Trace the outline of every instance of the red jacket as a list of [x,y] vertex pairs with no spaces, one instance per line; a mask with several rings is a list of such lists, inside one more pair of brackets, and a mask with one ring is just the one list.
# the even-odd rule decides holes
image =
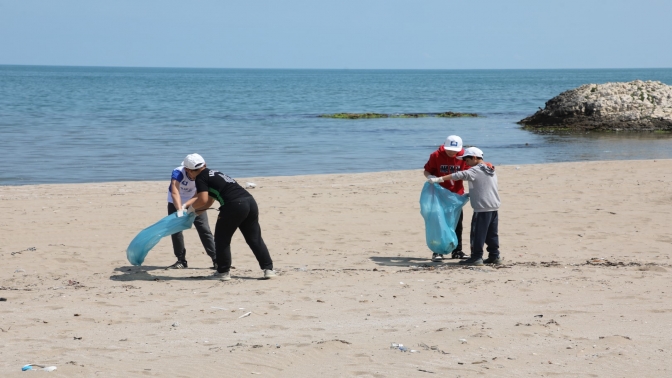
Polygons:
[[[454,157],[448,157],[445,152],[444,146],[442,145],[430,155],[429,159],[423,168],[434,176],[439,177],[454,173],[459,171],[468,170],[470,167],[462,160],[455,158],[464,154],[464,148]],[[464,193],[463,181],[446,181],[439,184],[454,193],[461,195]]]

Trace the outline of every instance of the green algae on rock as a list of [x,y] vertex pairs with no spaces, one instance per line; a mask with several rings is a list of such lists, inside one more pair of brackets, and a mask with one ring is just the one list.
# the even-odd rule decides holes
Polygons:
[[478,114],[474,113],[462,113],[448,112],[444,112],[442,113],[438,113],[437,112],[436,117],[447,118],[468,117],[478,117]]
[[390,116],[386,114],[372,113],[337,113],[333,114],[323,114],[318,116],[324,118],[347,119],[362,119],[383,118],[387,118]]

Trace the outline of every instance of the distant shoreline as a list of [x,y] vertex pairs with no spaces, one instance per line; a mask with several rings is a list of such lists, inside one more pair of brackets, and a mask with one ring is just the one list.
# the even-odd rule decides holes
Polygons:
[[672,67],[633,67],[625,68],[621,67],[611,68],[432,68],[428,69],[406,68],[286,68],[278,67],[274,68],[260,67],[243,68],[237,67],[177,67],[165,66],[161,67],[149,66],[127,66],[83,65],[34,64],[0,64],[0,68],[5,67],[30,67],[53,68],[73,68],[116,69],[136,69],[197,70],[250,70],[269,71],[273,70],[282,71],[428,71],[432,72],[439,71],[573,71],[596,70],[610,70],[614,71],[627,70],[665,70],[672,69]]

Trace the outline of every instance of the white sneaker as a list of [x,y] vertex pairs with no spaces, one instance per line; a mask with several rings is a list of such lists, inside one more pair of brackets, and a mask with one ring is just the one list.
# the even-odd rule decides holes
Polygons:
[[443,255],[435,253],[432,256],[431,261],[435,262],[439,262],[443,261]]
[[264,272],[264,277],[265,279],[269,279],[273,277],[276,277],[277,275],[275,271],[271,269],[265,269]]
[[231,280],[230,272],[226,272],[222,273],[218,272],[213,273],[213,277],[221,280],[222,281],[227,281]]

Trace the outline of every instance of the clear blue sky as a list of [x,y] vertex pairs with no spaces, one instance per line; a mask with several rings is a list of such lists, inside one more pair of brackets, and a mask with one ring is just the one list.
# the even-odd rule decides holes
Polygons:
[[405,1],[383,0],[9,0],[0,0],[0,64],[174,67],[271,68],[485,69],[494,68],[629,68],[672,67],[672,0],[411,0]]

